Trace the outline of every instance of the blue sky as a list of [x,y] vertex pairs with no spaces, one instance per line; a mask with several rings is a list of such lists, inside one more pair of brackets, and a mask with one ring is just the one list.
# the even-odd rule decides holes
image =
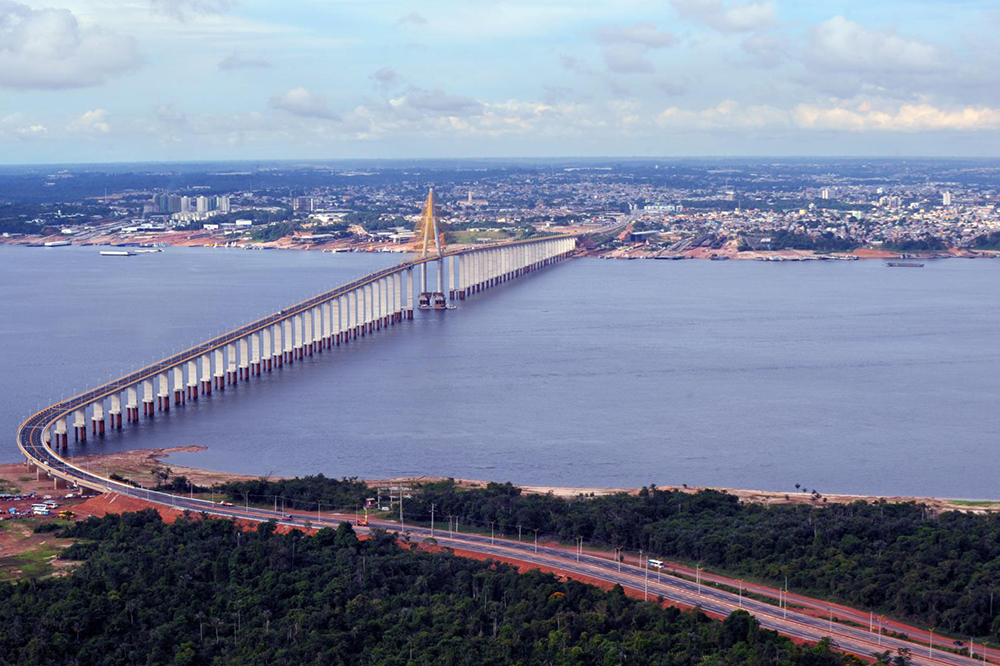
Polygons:
[[996,156],[1000,145],[1000,51],[993,46],[1000,27],[1000,6],[995,2],[909,0],[817,2],[698,0],[626,1],[514,0],[395,2],[340,0],[55,0],[46,2],[0,0],[0,162],[357,158],[498,156],[877,155]]

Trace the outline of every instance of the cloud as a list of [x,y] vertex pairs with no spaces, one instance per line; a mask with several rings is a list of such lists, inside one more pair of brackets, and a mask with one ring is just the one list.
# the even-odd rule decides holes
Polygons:
[[72,121],[67,126],[68,131],[73,134],[92,135],[108,134],[111,128],[107,120],[108,112],[104,109],[100,108],[88,111]]
[[24,4],[0,0],[0,86],[18,89],[61,89],[92,86],[102,84],[110,77],[121,74],[137,66],[140,61],[134,39],[103,30],[97,27],[81,27],[73,12],[62,9],[46,9],[34,10]]
[[0,139],[6,140],[39,138],[48,135],[48,128],[40,123],[31,123],[25,120],[23,114],[19,113],[14,113],[0,118]]
[[282,110],[293,115],[309,118],[338,119],[337,114],[330,110],[325,97],[306,88],[300,87],[289,90],[282,94],[273,96],[269,101],[269,106],[276,109]]
[[224,71],[232,71],[246,69],[264,69],[272,67],[272,63],[266,59],[250,57],[246,58],[234,52],[222,60],[218,64],[218,69]]
[[607,46],[601,50],[607,69],[612,72],[624,74],[635,73],[652,73],[655,69],[652,62],[646,57],[643,49],[626,45]]
[[597,71],[576,57],[567,55],[560,55],[559,58],[560,65],[567,70],[577,74],[588,75],[592,75],[597,74]]
[[724,100],[716,106],[698,110],[683,109],[676,107],[668,107],[659,114],[656,121],[659,126],[666,129],[737,130],[748,130],[787,126],[789,118],[788,113],[775,107],[766,105],[744,106],[732,100]]
[[675,36],[659,29],[651,23],[639,22],[629,25],[617,24],[596,29],[593,34],[594,41],[602,45],[601,51],[607,70],[619,74],[652,73],[655,65],[646,57],[649,50],[673,46],[677,41]]
[[369,75],[369,79],[375,82],[382,88],[391,88],[396,86],[401,82],[401,78],[396,70],[390,67],[382,67]]
[[477,100],[467,97],[445,93],[439,89],[429,90],[417,88],[411,88],[401,97],[389,100],[389,104],[394,108],[400,110],[410,110],[429,115],[461,117],[481,114],[483,110],[483,104]]
[[234,0],[148,0],[154,12],[171,17],[179,21],[186,21],[197,15],[219,14],[229,11],[235,4]]
[[726,5],[720,0],[670,0],[670,4],[681,17],[694,22],[704,24],[722,32],[748,32],[769,27],[774,24],[775,6],[773,1],[738,2]]
[[777,67],[785,62],[789,58],[787,40],[783,37],[777,36],[756,34],[745,37],[741,42],[741,48],[750,58],[752,62],[762,67],[769,68]]
[[420,14],[414,11],[397,19],[395,24],[400,26],[405,25],[417,25],[415,26],[425,25],[428,23],[427,19]]
[[941,131],[975,131],[1000,129],[1000,109],[987,107],[967,107],[951,110],[942,109],[926,103],[901,105],[895,110],[877,110],[867,103],[862,103],[853,108],[843,106],[823,107],[802,104],[796,107],[793,113],[794,120],[797,126],[804,129],[819,130],[906,132]]
[[659,29],[653,24],[646,22],[638,22],[631,25],[616,25],[599,28],[594,31],[594,38],[597,42],[607,44],[623,44],[639,46],[650,48],[662,48],[672,46],[677,42],[677,38],[673,35]]
[[876,31],[870,30],[842,16],[837,16],[813,27],[810,32],[810,43],[805,57],[812,63],[838,71],[867,73],[881,72],[929,73],[938,70],[944,65],[944,55],[936,46],[914,39],[903,37],[890,30]]

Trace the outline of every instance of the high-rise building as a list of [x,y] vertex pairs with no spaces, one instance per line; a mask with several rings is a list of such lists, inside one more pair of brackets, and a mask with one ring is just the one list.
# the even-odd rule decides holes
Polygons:
[[952,203],[952,193],[949,191],[944,191],[942,194],[942,204],[945,206],[950,206]]
[[826,200],[830,199],[830,189],[826,187],[823,187],[820,193],[820,198],[824,200]]
[[181,212],[184,213],[192,212],[192,199],[188,196],[183,196],[181,199]]
[[313,197],[302,196],[293,198],[293,210],[310,212],[314,210],[315,203]]
[[216,198],[216,202],[215,209],[224,214],[228,214],[230,211],[230,199],[228,195],[221,195]]
[[209,211],[209,201],[207,197],[203,196],[198,196],[196,200],[196,211],[199,213],[205,213]]

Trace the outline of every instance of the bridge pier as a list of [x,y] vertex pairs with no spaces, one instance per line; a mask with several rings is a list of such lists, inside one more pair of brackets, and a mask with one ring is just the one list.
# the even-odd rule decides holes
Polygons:
[[154,394],[153,383],[151,379],[143,380],[142,386],[143,394],[143,414],[147,417],[154,417],[154,402],[153,398]]
[[213,350],[214,363],[213,388],[221,391],[225,389],[225,374],[226,368],[225,363],[224,352],[221,348]]
[[92,434],[100,436],[104,436],[105,432],[104,405],[103,401],[100,400],[92,404]]
[[74,441],[85,441],[87,432],[86,429],[85,415],[83,409],[78,409],[73,412],[74,424]]
[[189,360],[187,363],[187,380],[186,385],[187,399],[192,400],[196,400],[199,394],[198,379],[198,370],[197,361],[193,360]]
[[121,394],[117,392],[111,394],[111,408],[109,414],[112,428],[121,429],[122,425],[122,417]]

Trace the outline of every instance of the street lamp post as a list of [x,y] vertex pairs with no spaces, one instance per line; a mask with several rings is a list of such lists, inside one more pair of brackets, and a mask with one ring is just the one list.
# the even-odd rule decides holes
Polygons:
[[737,579],[738,584],[739,606],[741,609],[742,607],[742,584],[743,580],[741,579]]
[[929,628],[929,633],[928,657],[929,658],[933,658],[933,636],[934,628]]
[[490,521],[491,531],[491,545],[495,545],[495,536],[494,529],[495,521]]

